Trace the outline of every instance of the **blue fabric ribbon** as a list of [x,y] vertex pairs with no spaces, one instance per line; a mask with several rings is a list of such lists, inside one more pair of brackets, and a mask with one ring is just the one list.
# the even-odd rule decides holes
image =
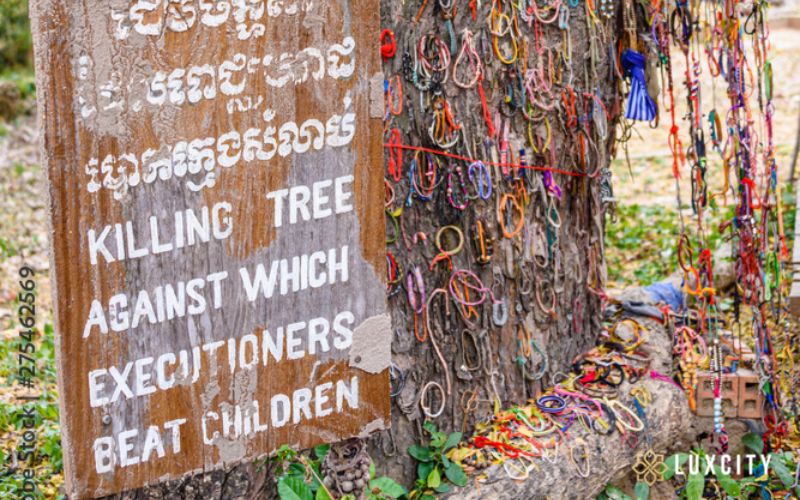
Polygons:
[[678,289],[671,283],[667,281],[663,281],[652,284],[644,289],[651,297],[654,302],[667,304],[674,311],[683,311],[685,307],[682,290]]
[[648,93],[644,73],[645,57],[637,51],[628,48],[622,55],[622,65],[631,78],[631,88],[628,99],[625,117],[632,120],[647,121],[652,121],[656,116],[656,104]]

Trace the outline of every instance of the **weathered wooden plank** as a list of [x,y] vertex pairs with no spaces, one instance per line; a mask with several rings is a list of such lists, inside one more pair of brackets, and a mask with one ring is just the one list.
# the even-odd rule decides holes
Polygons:
[[380,113],[371,112],[369,81],[381,72],[374,41],[379,15],[377,0],[298,1],[294,2],[36,0],[31,5],[36,51],[43,156],[49,180],[52,249],[65,472],[70,497],[98,496],[220,467],[269,452],[285,442],[305,447],[383,429],[389,425],[388,371],[391,332],[385,297],[382,148],[380,131]]

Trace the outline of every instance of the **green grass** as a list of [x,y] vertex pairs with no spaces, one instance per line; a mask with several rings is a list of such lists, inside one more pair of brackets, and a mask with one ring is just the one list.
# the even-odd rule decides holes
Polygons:
[[[45,323],[44,328],[37,332],[36,351],[38,386],[36,390],[41,392],[40,399],[32,403],[37,439],[36,444],[37,456],[35,460],[36,482],[39,489],[35,497],[41,499],[59,497],[58,489],[63,480],[63,462],[59,418],[58,395],[56,387],[56,373],[54,335],[52,324]],[[20,472],[12,467],[13,450],[17,445],[24,431],[23,422],[24,413],[23,408],[14,397],[13,389],[15,385],[18,365],[17,361],[18,343],[16,339],[0,341],[0,384],[2,384],[3,396],[0,400],[0,434],[3,438],[0,443],[0,498],[22,498],[23,486]],[[5,329],[14,329],[16,326],[12,317],[7,324],[1,325]],[[18,307],[18,303],[13,303],[8,306]]]
[[661,206],[645,206],[636,204],[618,206],[615,219],[606,226],[606,244],[608,275],[609,281],[621,286],[633,283],[648,284],[663,278],[671,272],[677,262],[675,255],[676,236],[679,232],[677,211]]
[[4,258],[9,258],[15,256],[18,252],[12,241],[5,238],[0,237],[0,255]]

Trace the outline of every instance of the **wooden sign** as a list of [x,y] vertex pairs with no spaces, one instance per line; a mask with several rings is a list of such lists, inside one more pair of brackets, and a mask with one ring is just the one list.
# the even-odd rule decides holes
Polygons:
[[382,146],[383,82],[378,51],[379,1],[373,0],[34,0],[32,6],[43,160],[48,170],[62,424],[67,492],[71,497],[100,496],[230,465],[268,453],[285,443],[303,447],[371,433],[389,426],[390,319],[386,309],[384,199]]

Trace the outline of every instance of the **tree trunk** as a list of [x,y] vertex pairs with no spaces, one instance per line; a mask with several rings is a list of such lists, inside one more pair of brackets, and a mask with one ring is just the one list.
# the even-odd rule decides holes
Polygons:
[[[437,230],[446,225],[459,224],[465,235],[464,250],[452,257],[452,269],[470,269],[508,310],[508,320],[500,326],[493,319],[492,296],[476,309],[477,316],[465,321],[455,300],[449,300],[449,315],[438,297],[428,311],[432,328],[425,343],[414,338],[415,313],[409,305],[405,279],[389,300],[394,328],[393,361],[404,375],[405,384],[393,399],[392,430],[374,440],[372,454],[380,470],[410,485],[415,478],[415,465],[405,450],[423,438],[421,429],[425,416],[421,402],[423,388],[432,382],[451,387],[441,416],[430,418],[442,431],[468,431],[473,423],[491,416],[495,398],[505,405],[524,402],[548,384],[553,374],[566,370],[573,356],[593,346],[600,329],[600,300],[592,288],[601,289],[605,276],[603,243],[604,229],[603,177],[553,175],[562,192],[561,199],[546,190],[543,170],[522,170],[531,203],[524,208],[525,224],[519,236],[506,239],[498,222],[497,207],[505,194],[514,192],[513,183],[503,179],[503,168],[492,167],[493,193],[489,201],[473,200],[463,212],[452,207],[442,187],[428,203],[415,199],[402,211],[399,241],[388,246],[405,273],[421,267],[429,297],[435,288],[448,288],[452,271],[444,261],[429,272]],[[501,132],[508,123],[509,163],[518,163],[523,149],[527,165],[553,166],[581,173],[579,131],[570,125],[560,104],[546,114],[552,131],[551,150],[537,155],[529,143],[528,122],[518,108],[510,119],[503,115],[509,71],[492,55],[486,54],[489,65],[483,84],[494,127]],[[402,143],[437,149],[426,132],[431,112],[420,112],[419,92],[403,75],[403,58],[414,60],[415,43],[409,41],[434,32],[449,42],[438,2],[430,1],[418,25],[411,22],[420,6],[415,2],[384,2],[382,21],[397,37],[397,55],[384,66],[387,78],[403,78],[405,110],[386,125],[400,130]],[[501,137],[490,138],[478,88],[463,90],[453,84],[452,74],[443,88],[456,120],[461,120],[466,138],[448,152],[494,162],[501,158]],[[572,71],[576,88],[594,88],[611,114],[619,109],[615,78],[604,47],[597,60],[601,80],[585,80],[590,45],[583,4],[570,10],[573,60],[561,68],[564,75]],[[454,18],[460,49],[464,27],[474,31],[476,48],[491,51],[491,39],[483,21],[489,14],[492,2],[485,2],[474,23],[465,2]],[[606,172],[614,134],[603,138],[593,123],[586,172]],[[471,243],[479,220],[493,238],[493,257],[487,265],[477,263],[478,251]],[[533,351],[532,360],[521,357],[519,328],[527,328],[544,358]],[[393,183],[397,208],[408,198],[408,182]],[[547,43],[558,45],[563,34],[553,24],[544,27]],[[534,139],[547,136],[547,124],[544,119],[530,125]],[[463,404],[477,390],[477,406],[465,416]],[[533,67],[543,59],[534,53],[532,36],[528,67]],[[440,158],[442,168],[456,164],[466,170],[469,163]],[[595,104],[578,97],[578,115]],[[418,231],[427,234],[427,245],[413,242]],[[406,170],[415,151],[404,151]],[[424,402],[436,412],[440,404]],[[425,315],[416,315],[417,329]],[[556,306],[549,310],[553,292]],[[557,210],[559,224],[550,210]],[[518,87],[519,76],[510,78]],[[521,99],[517,87],[513,99]],[[562,98],[554,91],[553,101]]]

